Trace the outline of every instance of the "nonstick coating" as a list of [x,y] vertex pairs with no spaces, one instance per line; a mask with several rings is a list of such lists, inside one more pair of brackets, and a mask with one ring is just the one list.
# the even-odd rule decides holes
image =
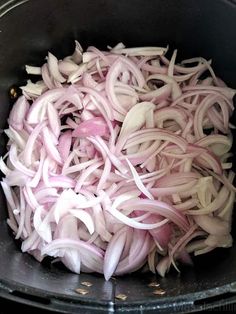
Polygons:
[[[41,65],[48,50],[60,57],[70,54],[73,50],[74,39],[78,39],[85,47],[91,44],[103,48],[121,41],[128,46],[145,45],[170,45],[170,49],[178,48],[183,57],[201,56],[213,59],[213,65],[217,74],[233,87],[236,88],[236,42],[235,38],[236,22],[236,3],[232,0],[145,0],[38,0],[0,1],[0,129],[4,128],[11,105],[8,95],[10,86],[21,84],[25,82],[24,64]],[[134,274],[106,282],[101,276],[84,274],[76,275],[45,262],[40,264],[27,254],[21,254],[19,244],[15,242],[5,223],[5,200],[0,193],[0,295],[10,299],[44,308],[73,313],[83,309],[83,313],[122,312],[128,310],[135,313],[168,312],[188,312],[226,304],[236,301],[236,248],[216,251],[203,257],[195,258],[195,268],[183,268],[180,275],[173,271],[163,279],[156,278],[166,292],[165,296],[154,296],[153,289],[147,285],[156,279],[153,274]],[[84,281],[91,281],[93,285],[86,296],[77,295],[74,290]],[[126,301],[117,301],[114,296],[122,292],[128,296]],[[4,152],[5,141],[3,135],[0,139],[0,154]]]

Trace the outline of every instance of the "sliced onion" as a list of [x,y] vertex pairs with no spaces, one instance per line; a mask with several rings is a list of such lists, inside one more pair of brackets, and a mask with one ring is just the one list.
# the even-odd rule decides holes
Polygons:
[[[73,272],[94,272],[103,273],[107,281],[113,275],[121,275],[136,271],[148,263],[150,270],[164,276],[172,264],[177,270],[176,261],[192,265],[190,253],[197,255],[204,254],[218,247],[232,247],[231,224],[236,189],[233,185],[234,176],[230,150],[234,139],[229,129],[233,127],[229,120],[233,112],[233,99],[235,92],[216,76],[210,62],[202,58],[187,59],[176,65],[177,49],[169,61],[165,55],[167,48],[157,47],[141,47],[127,48],[121,43],[105,52],[93,46],[88,47],[85,52],[77,41],[74,52],[60,61],[50,51],[43,67],[26,66],[26,72],[39,78],[36,82],[27,81],[26,85],[21,87],[23,95],[15,103],[8,118],[9,128],[4,131],[8,137],[7,154],[0,158],[0,168],[5,176],[1,183],[7,201],[8,217],[7,223],[17,239],[22,239],[22,252],[27,251],[40,262],[47,254],[60,261]],[[206,70],[211,74],[203,80]]]

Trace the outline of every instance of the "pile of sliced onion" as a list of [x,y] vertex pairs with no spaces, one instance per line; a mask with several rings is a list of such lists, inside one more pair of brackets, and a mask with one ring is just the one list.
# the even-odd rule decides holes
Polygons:
[[22,252],[28,252],[40,261],[47,255],[54,257],[73,272],[95,272],[104,274],[106,281],[112,276],[134,272],[147,264],[150,270],[164,276],[172,264],[176,269],[179,262],[192,264],[190,253],[197,255],[206,253],[218,247],[228,247],[232,246],[231,227],[232,212],[235,195],[230,149],[232,144],[229,119],[233,111],[233,98],[236,93],[214,74],[210,61],[200,58],[195,58],[176,63],[176,49],[169,60],[166,56],[167,48],[153,47],[127,48],[121,43],[105,52],[91,46],[84,52],[77,41],[74,53],[60,61],[52,53],[48,53],[47,61],[42,67],[26,66],[27,73],[39,78],[35,84],[29,80],[26,86],[21,87],[23,93],[14,104],[8,120],[10,127],[4,131],[9,138],[6,155],[0,160],[0,168],[5,176],[1,183],[6,197],[9,216],[7,223],[13,231],[16,239],[22,239]]

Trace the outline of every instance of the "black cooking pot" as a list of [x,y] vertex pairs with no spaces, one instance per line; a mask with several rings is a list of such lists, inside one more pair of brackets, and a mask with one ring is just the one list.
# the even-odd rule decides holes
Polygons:
[[[48,50],[60,57],[70,54],[73,50],[74,39],[78,39],[85,47],[91,44],[102,48],[123,41],[127,46],[148,45],[164,45],[169,44],[171,49],[178,48],[183,57],[201,56],[213,59],[213,65],[217,74],[233,87],[236,87],[236,42],[235,38],[236,22],[236,1],[228,0],[119,0],[13,0],[0,2],[0,128],[6,127],[6,121],[11,105],[9,90],[11,86],[25,82],[24,64],[41,65]],[[168,312],[187,312],[204,309],[236,302],[236,252],[235,248],[216,251],[194,260],[195,268],[183,268],[180,275],[173,271],[163,279],[151,274],[134,274],[106,282],[102,276],[84,274],[76,275],[45,262],[40,264],[27,254],[21,253],[18,245],[13,239],[6,225],[5,200],[1,193],[0,230],[0,295],[6,298],[48,309],[73,313],[82,309],[84,313],[122,312],[128,310],[135,313]],[[75,289],[81,287],[82,281],[90,281],[93,285],[85,296],[76,294]],[[166,292],[163,296],[152,294],[156,287],[149,287],[150,283],[157,280]],[[3,135],[0,139],[0,154],[5,152],[5,140]],[[121,293],[127,295],[126,301],[117,300],[115,296]]]

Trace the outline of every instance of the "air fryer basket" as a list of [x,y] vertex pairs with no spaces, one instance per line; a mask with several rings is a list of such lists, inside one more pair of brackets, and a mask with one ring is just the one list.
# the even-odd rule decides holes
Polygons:
[[[102,48],[123,41],[127,46],[148,45],[164,45],[169,44],[171,49],[178,48],[183,57],[201,56],[212,59],[215,70],[229,85],[236,88],[236,60],[235,56],[236,46],[235,34],[236,26],[236,2],[232,0],[118,0],[18,0],[0,1],[0,129],[6,127],[6,120],[10,110],[9,87],[25,82],[24,64],[41,64],[48,50],[60,57],[67,55],[73,51],[74,39],[78,39],[84,47],[92,44]],[[188,312],[232,303],[236,301],[236,248],[216,251],[203,257],[195,258],[195,268],[183,268],[180,275],[173,271],[163,279],[157,278],[152,274],[134,274],[106,282],[102,276],[84,274],[76,275],[48,263],[40,264],[27,254],[21,254],[18,244],[14,240],[5,223],[6,214],[4,197],[0,193],[0,295],[9,299],[43,308],[72,313],[82,309],[84,313],[121,312],[127,310],[137,313],[156,312]],[[89,293],[83,296],[76,294],[75,290],[84,281],[89,281],[94,284],[89,289]],[[155,296],[153,292],[154,288],[148,286],[149,283],[157,280],[166,292],[165,296]],[[117,301],[114,296],[122,292],[127,295],[126,301]],[[0,154],[4,153],[5,139],[0,136]],[[236,233],[233,229],[234,237]]]

